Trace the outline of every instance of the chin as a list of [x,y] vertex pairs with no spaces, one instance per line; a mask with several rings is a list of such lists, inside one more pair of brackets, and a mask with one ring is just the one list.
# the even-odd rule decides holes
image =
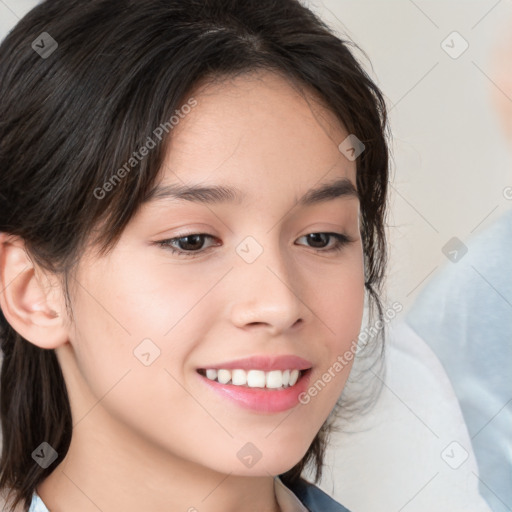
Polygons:
[[301,461],[307,451],[309,445],[301,446],[294,446],[293,449],[283,448],[283,444],[269,444],[264,448],[256,448],[255,444],[249,442],[238,448],[234,461],[231,457],[221,460],[217,459],[216,464],[212,461],[206,462],[205,460],[202,464],[218,472],[235,476],[266,477],[279,475],[288,471]]
[[283,449],[283,444],[275,448],[267,456],[263,455],[259,462],[252,467],[247,473],[253,476],[267,476],[270,474],[274,476],[284,473],[290,470],[301,461],[307,451],[309,445],[304,446],[302,450],[299,450],[300,447],[294,446],[293,449]]
[[295,460],[287,464],[282,461],[278,461],[266,462],[262,459],[254,465],[254,467],[245,469],[240,467],[234,468],[228,468],[228,471],[223,472],[243,477],[267,477],[271,476],[273,477],[285,473],[294,467],[301,459]]

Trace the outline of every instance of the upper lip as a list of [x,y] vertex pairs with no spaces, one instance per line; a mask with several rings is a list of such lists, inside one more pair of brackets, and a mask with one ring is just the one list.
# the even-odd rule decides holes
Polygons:
[[306,370],[312,367],[312,363],[310,361],[294,355],[270,356],[261,355],[214,364],[202,367],[201,369],[238,369],[249,370],[254,369],[266,371],[291,369]]

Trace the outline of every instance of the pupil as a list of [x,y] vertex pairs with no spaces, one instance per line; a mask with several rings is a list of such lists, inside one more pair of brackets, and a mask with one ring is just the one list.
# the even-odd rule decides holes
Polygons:
[[[325,236],[325,234],[321,233],[313,233],[309,235],[311,241],[315,242],[315,239],[317,239],[316,241],[318,242],[318,238],[321,238]],[[321,243],[321,240],[320,241]]]
[[[182,248],[186,250],[189,249],[196,249],[201,247],[202,246],[201,239],[201,235],[193,235],[184,237],[182,239],[186,241],[182,244]],[[190,243],[189,241],[190,239],[194,240],[199,243],[195,244],[194,243],[194,242]],[[183,245],[192,245],[192,247],[183,247]]]

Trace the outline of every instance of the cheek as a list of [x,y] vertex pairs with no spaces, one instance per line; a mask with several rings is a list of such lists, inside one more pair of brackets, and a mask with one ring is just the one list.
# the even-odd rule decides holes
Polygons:
[[[82,280],[83,288],[74,298],[73,303],[75,332],[71,338],[81,379],[81,395],[77,402],[77,418],[87,418],[80,428],[88,428],[89,422],[100,421],[105,411],[140,436],[158,445],[165,445],[165,438],[178,439],[182,456],[195,452],[193,440],[205,436],[200,432],[194,437],[194,432],[211,420],[183,386],[182,364],[193,347],[193,342],[187,340],[199,339],[198,328],[201,324],[193,321],[194,306],[208,288],[207,284],[187,286],[187,282],[177,282],[176,277],[168,283],[164,282],[165,272],[158,272],[158,279],[151,279],[152,271],[124,272],[118,267],[115,272],[111,269],[102,269],[96,275],[109,278]],[[178,422],[176,411],[180,411]]]
[[364,269],[362,251],[352,253],[321,283],[312,284],[312,308],[319,320],[317,324],[321,327],[323,334],[323,346],[318,346],[317,351],[321,363],[311,377],[310,387],[302,403],[315,409],[315,413],[319,416],[326,416],[340,396],[352,367],[363,317],[365,293],[364,280]]
[[364,284],[364,270],[362,254],[362,249],[358,248],[350,253],[330,270],[326,269],[324,278],[320,281],[316,280],[310,283],[311,307],[324,325],[331,348],[341,349],[359,335],[363,313],[365,289]]
[[[207,329],[207,317],[201,316],[202,322],[198,321],[198,313],[205,313],[201,301],[218,280],[218,274],[205,275],[203,279],[190,279],[190,272],[180,272],[180,267],[134,260],[133,252],[131,258],[120,258],[89,270],[79,278],[80,285],[73,296],[74,333],[69,337],[76,354],[77,363],[84,378],[97,397],[101,396],[129,370],[136,373],[143,369],[145,374],[161,372],[170,369],[175,377],[182,380],[182,363],[195,345],[195,340],[200,340]],[[142,386],[139,391],[142,395]]]
[[351,342],[356,339],[360,331],[364,306],[364,280],[355,273],[345,279],[341,288],[334,293],[334,298],[326,303],[325,307],[330,316],[332,328],[335,334],[337,349],[342,350]]

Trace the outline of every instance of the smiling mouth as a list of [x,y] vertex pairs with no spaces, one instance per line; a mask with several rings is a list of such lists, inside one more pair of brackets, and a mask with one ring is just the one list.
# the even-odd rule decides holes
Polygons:
[[219,384],[243,387],[248,388],[256,388],[274,390],[286,389],[292,387],[305,376],[304,375],[311,371],[311,368],[304,370],[293,369],[265,371],[254,369],[249,370],[237,369],[198,369],[197,372],[204,377]]

